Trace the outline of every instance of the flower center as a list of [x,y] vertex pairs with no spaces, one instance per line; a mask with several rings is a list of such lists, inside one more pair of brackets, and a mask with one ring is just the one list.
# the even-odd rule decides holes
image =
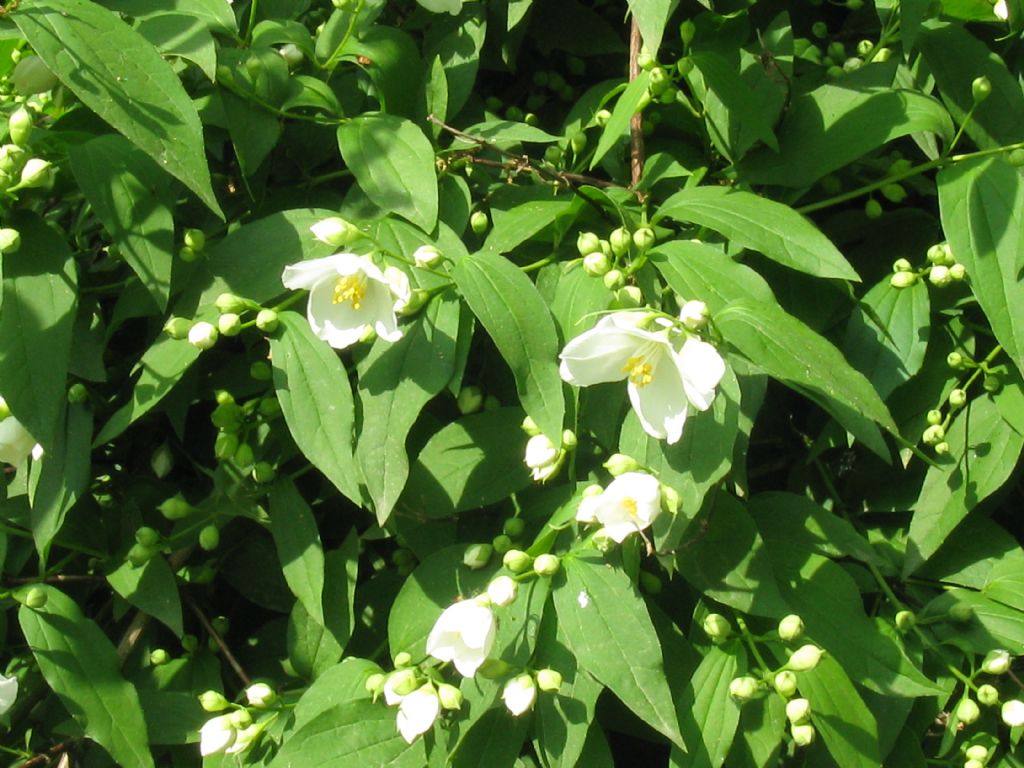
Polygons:
[[336,281],[334,288],[332,303],[336,304],[350,301],[354,310],[358,310],[365,296],[367,287],[367,282],[365,276],[361,273],[356,273],[358,274],[341,277]]
[[621,504],[630,518],[635,519],[638,513],[637,504],[636,500],[631,497],[626,497],[622,499]]
[[647,362],[645,356],[635,356],[629,358],[621,370],[628,374],[629,381],[641,388],[649,384],[653,381],[653,366]]

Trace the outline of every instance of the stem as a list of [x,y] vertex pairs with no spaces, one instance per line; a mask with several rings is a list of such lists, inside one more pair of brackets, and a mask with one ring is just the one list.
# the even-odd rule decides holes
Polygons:
[[185,599],[191,610],[195,613],[201,624],[206,631],[213,639],[235,673],[247,688],[251,683],[251,679],[232,653],[223,639],[203,612],[191,597],[186,594]]
[[364,4],[364,0],[359,0],[355,10],[354,10],[348,27],[341,41],[322,66],[323,70],[332,71],[336,63],[336,59],[347,44],[353,33],[360,13],[362,12]]
[[737,614],[736,620],[741,632],[744,641],[759,666],[766,671],[770,671],[774,668],[766,662],[756,645],[753,635],[749,630],[743,617]]
[[[642,177],[645,158],[643,131],[642,110],[632,114],[630,121],[630,151],[631,187],[635,189],[639,184]],[[631,19],[629,61],[629,80],[633,81],[638,77],[640,70],[638,58],[643,43],[641,33],[634,13]]]
[[248,20],[245,38],[247,43],[251,40],[253,31],[256,21],[256,15],[258,7],[258,0],[251,0],[250,4]]

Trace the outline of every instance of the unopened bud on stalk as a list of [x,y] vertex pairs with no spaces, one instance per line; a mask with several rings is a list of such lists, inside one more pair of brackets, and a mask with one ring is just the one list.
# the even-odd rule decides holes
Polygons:
[[964,698],[959,703],[956,709],[955,715],[958,720],[966,725],[972,724],[978,720],[980,716],[980,708],[976,702],[969,698]]
[[811,706],[809,701],[805,698],[795,698],[786,703],[785,712],[788,720],[795,725],[801,724],[809,720],[811,712]]
[[549,554],[541,554],[535,559],[533,564],[534,572],[543,577],[549,577],[557,573],[560,568],[560,561],[557,556]]
[[463,695],[458,688],[450,684],[442,683],[437,688],[438,697],[443,708],[449,710],[456,710],[460,709],[463,701]]
[[895,616],[894,622],[896,627],[900,632],[905,634],[911,631],[916,624],[916,618],[913,612],[906,610],[900,610]]
[[350,243],[362,235],[359,229],[341,217],[329,217],[315,223],[309,229],[317,240],[333,247],[341,247]]
[[554,693],[558,692],[562,685],[563,681],[562,675],[554,669],[545,668],[538,671],[536,677],[537,688],[545,692]]
[[606,460],[603,465],[606,470],[614,477],[616,477],[627,472],[636,472],[640,467],[639,461],[625,454],[619,453],[615,453]]
[[797,672],[812,670],[817,666],[823,654],[822,649],[812,644],[806,644],[797,649],[791,656],[786,666],[789,669]]
[[471,385],[463,387],[459,392],[456,402],[459,412],[463,415],[467,415],[478,412],[483,405],[484,396],[479,386]]
[[972,82],[971,89],[973,101],[978,104],[986,100],[991,95],[992,89],[991,83],[988,78],[984,76],[976,77]]
[[18,230],[11,228],[0,228],[0,254],[7,253],[14,253],[20,248],[21,242],[21,237]]
[[217,342],[219,335],[217,328],[210,323],[205,321],[201,321],[193,325],[188,332],[187,336],[189,343],[201,350],[207,350],[213,347]]
[[890,283],[894,288],[901,289],[907,288],[912,286],[916,283],[918,278],[916,274],[912,272],[897,272],[890,276]]
[[533,559],[529,554],[524,551],[516,549],[511,549],[504,553],[502,560],[504,566],[513,573],[517,574],[525,572],[533,564]]
[[22,105],[12,113],[8,120],[8,129],[11,141],[17,146],[22,147],[27,145],[34,126],[34,122],[32,117],[28,110]]
[[756,679],[750,676],[742,676],[734,679],[730,682],[729,689],[730,696],[741,703],[751,700],[759,696],[761,694],[759,683]]
[[990,684],[983,684],[978,687],[976,694],[978,701],[983,705],[989,707],[995,706],[999,701],[999,693],[997,689]]
[[583,257],[583,267],[585,272],[592,277],[602,277],[607,274],[611,267],[611,262],[608,256],[599,250],[589,253]]
[[28,160],[22,169],[19,182],[16,188],[25,189],[47,187],[53,183],[55,172],[51,162],[34,156]]
[[801,617],[795,614],[789,614],[780,620],[777,631],[780,639],[786,642],[792,642],[801,637],[804,631],[804,623]]
[[787,698],[791,697],[796,693],[798,686],[798,682],[795,673],[789,670],[782,670],[775,675],[773,681],[773,685],[776,691],[781,695]]
[[731,624],[722,614],[710,613],[704,619],[702,625],[704,631],[715,645],[720,644],[730,637],[733,631]]
[[275,310],[269,309],[262,309],[258,312],[255,323],[257,328],[265,333],[273,333],[277,328],[279,324],[279,319],[278,314]]
[[494,550],[490,544],[482,543],[476,543],[470,545],[465,551],[463,557],[463,564],[467,567],[473,570],[477,570],[486,566],[490,560]]
[[444,258],[437,247],[432,245],[422,245],[415,250],[413,254],[413,259],[416,266],[422,269],[431,269],[439,265]]
[[808,746],[814,742],[816,734],[814,726],[810,724],[800,724],[791,726],[791,734],[797,747],[804,747]]
[[220,334],[227,337],[237,336],[241,331],[241,327],[242,323],[239,315],[234,313],[224,313],[218,319],[217,324],[217,328]]
[[230,706],[228,701],[221,693],[214,690],[208,690],[198,696],[198,700],[203,710],[209,713],[213,713],[222,711]]
[[625,277],[621,271],[617,269],[612,269],[605,274],[602,279],[603,279],[604,286],[610,290],[617,290],[623,286],[625,281]]
[[577,249],[581,257],[585,257],[593,253],[600,252],[600,239],[594,232],[581,232],[577,238]]
[[982,663],[981,668],[986,674],[997,675],[1002,675],[1009,671],[1011,664],[1011,657],[1008,651],[1001,649],[989,651]]

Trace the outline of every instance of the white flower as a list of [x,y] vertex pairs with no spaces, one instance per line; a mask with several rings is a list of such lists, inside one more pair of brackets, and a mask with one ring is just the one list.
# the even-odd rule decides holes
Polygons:
[[509,711],[515,716],[519,716],[531,708],[536,698],[536,686],[531,675],[527,674],[522,674],[508,681],[504,687],[502,694],[502,698]]
[[1017,699],[1012,699],[1007,701],[1002,705],[1001,712],[1001,716],[1004,722],[1011,727],[1018,727],[1024,725],[1024,702]]
[[461,12],[463,0],[416,0],[420,5],[429,11],[436,13],[447,12],[453,15],[457,15]]
[[237,736],[237,732],[230,715],[220,715],[207,721],[200,730],[200,752],[203,757],[223,752],[233,745]]
[[661,512],[661,493],[659,481],[653,476],[638,472],[628,472],[616,477],[601,494],[588,496],[581,501],[575,518],[582,522],[600,522],[603,526],[602,533],[620,544],[631,533],[647,529]]
[[508,605],[515,600],[517,593],[517,583],[510,577],[506,575],[502,575],[497,577],[488,584],[486,592],[492,604],[503,607]]
[[249,705],[258,708],[267,708],[276,698],[276,694],[273,688],[266,683],[260,682],[251,685],[245,689],[245,694]]
[[383,273],[368,257],[347,253],[339,253],[327,257],[300,262],[286,267],[281,278],[285,287],[293,290],[306,289],[310,291],[307,313],[308,321],[315,334],[336,349],[343,349],[357,342],[370,327],[382,338],[390,342],[399,340],[403,333],[397,326],[395,311],[410,299],[409,279],[399,270],[389,267]]
[[18,680],[14,676],[10,677],[0,674],[0,715],[5,714],[13,705],[17,697],[18,691]]
[[533,480],[537,482],[545,482],[556,474],[561,467],[566,455],[565,450],[555,445],[545,434],[538,434],[530,438],[526,446],[524,462],[530,470]]
[[440,616],[429,634],[426,645],[426,653],[444,662],[452,661],[459,673],[465,677],[472,677],[491,651],[497,628],[492,610],[468,599],[449,606]]
[[0,421],[0,462],[11,464],[16,466],[22,463],[33,451],[36,445],[35,440],[15,417],[11,415]]
[[997,0],[992,9],[995,16],[1001,20],[1004,21],[1008,20],[1008,8],[1005,0]]
[[698,300],[691,300],[684,303],[680,310],[680,320],[687,329],[692,330],[698,330],[702,328],[707,324],[710,314],[707,306],[705,302]]
[[411,743],[419,735],[430,729],[440,712],[440,703],[438,695],[430,683],[407,695],[402,700],[396,720],[398,730],[405,741]]
[[724,361],[713,346],[694,337],[688,337],[677,351],[667,329],[652,331],[637,327],[650,317],[649,313],[625,311],[605,316],[590,330],[571,340],[561,353],[561,376],[567,383],[583,386],[626,379],[630,400],[645,431],[650,435],[673,444],[680,440],[690,404],[702,412],[710,407],[715,395],[715,389],[725,372]]

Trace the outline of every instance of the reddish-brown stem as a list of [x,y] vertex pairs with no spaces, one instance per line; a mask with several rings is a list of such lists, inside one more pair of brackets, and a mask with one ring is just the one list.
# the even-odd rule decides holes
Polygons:
[[[631,186],[635,189],[638,185],[642,177],[645,156],[644,147],[642,112],[638,111],[632,117],[630,123],[630,148]],[[631,20],[629,60],[629,78],[631,82],[639,75],[640,70],[638,59],[642,44],[642,38],[638,24],[634,16]]]

